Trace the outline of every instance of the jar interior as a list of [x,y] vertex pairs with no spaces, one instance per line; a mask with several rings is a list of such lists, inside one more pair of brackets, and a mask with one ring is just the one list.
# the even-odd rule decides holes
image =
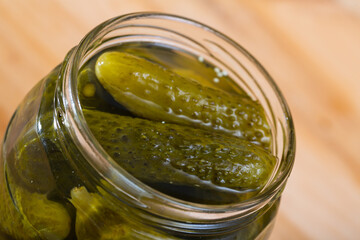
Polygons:
[[[238,92],[245,91],[252,99],[256,100],[263,106],[271,131],[273,141],[272,148],[272,153],[277,157],[278,161],[272,176],[267,186],[262,189],[270,198],[285,180],[292,166],[294,143],[293,129],[291,117],[281,93],[269,75],[257,61],[243,48],[216,31],[193,21],[172,16],[146,14],[141,17],[126,16],[121,19],[115,19],[105,23],[93,31],[82,41],[77,50],[78,54],[70,83],[70,89],[75,90],[71,92],[72,99],[76,100],[73,106],[78,119],[77,125],[83,125],[85,121],[81,113],[81,104],[78,98],[77,85],[78,74],[84,65],[93,59],[100,53],[109,48],[122,48],[142,54],[146,57],[153,57],[154,54],[147,55],[143,50],[152,47],[153,51],[159,51],[151,61],[159,61],[183,73],[187,70],[189,65],[199,68],[206,65],[206,84],[218,86],[218,85],[230,92]],[[85,138],[79,138],[79,146],[87,145],[89,151],[83,150],[84,155],[94,158],[94,156],[89,156],[89,152],[97,151],[103,160],[98,162],[94,161],[93,166],[103,172],[102,175],[116,186],[123,185],[125,179],[132,183],[126,191],[130,191],[132,196],[143,204],[145,198],[148,204],[153,204],[158,201],[168,203],[173,202],[175,206],[179,203],[186,204],[182,207],[193,209],[194,205],[199,210],[204,206],[170,197],[141,184],[126,173],[98,146],[94,146],[94,141],[88,128],[81,126],[80,131]],[[187,61],[171,61],[169,54],[186,57]],[[239,212],[237,210],[221,216],[230,216]],[[149,191],[157,196],[152,195],[147,198]],[[217,211],[221,212],[223,208],[219,206]],[[164,48],[172,51],[161,52]],[[185,74],[195,74],[192,72],[185,72]],[[245,205],[246,201],[237,205]],[[262,195],[258,193],[258,200]],[[154,205],[152,210],[157,211]],[[263,201],[263,206],[268,202]]]

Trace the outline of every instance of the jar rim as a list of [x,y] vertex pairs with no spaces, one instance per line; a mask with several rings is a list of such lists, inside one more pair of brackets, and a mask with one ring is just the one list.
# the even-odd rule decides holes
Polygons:
[[[178,212],[180,208],[199,213],[204,213],[203,219],[219,219],[237,216],[242,211],[251,209],[271,200],[281,189],[285,183],[290,173],[293,166],[295,155],[295,136],[294,125],[289,108],[283,95],[273,79],[260,63],[243,47],[225,35],[214,29],[197,21],[187,18],[170,14],[154,12],[138,12],[123,15],[110,19],[102,23],[89,32],[71,52],[66,65],[63,70],[63,75],[66,77],[62,84],[63,94],[63,98],[65,109],[65,117],[68,121],[70,134],[76,145],[80,151],[105,180],[113,186],[118,187],[115,180],[109,176],[109,169],[112,169],[111,175],[116,177],[123,183],[130,184],[126,190],[122,189],[123,192],[132,199],[136,199],[138,203],[138,207],[147,208],[148,203],[143,199],[151,199],[152,205],[155,198],[158,203],[169,203],[166,210]],[[77,94],[77,75],[84,53],[89,46],[96,44],[95,39],[106,34],[115,25],[125,21],[139,18],[154,18],[178,21],[198,27],[215,35],[233,46],[249,59],[268,82],[271,86],[281,104],[282,110],[286,120],[285,131],[287,143],[284,147],[285,151],[280,161],[285,161],[288,163],[281,173],[258,194],[253,197],[237,203],[214,205],[202,204],[190,202],[175,198],[154,189],[148,186],[134,177],[125,170],[118,166],[102,148],[93,135],[86,123]],[[163,214],[164,210],[163,206],[158,209],[152,207],[152,211]]]

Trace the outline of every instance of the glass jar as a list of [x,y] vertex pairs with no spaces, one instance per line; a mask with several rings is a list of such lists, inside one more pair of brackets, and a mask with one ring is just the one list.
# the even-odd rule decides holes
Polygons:
[[[110,19],[97,27],[85,36],[79,45],[70,50],[64,61],[30,91],[15,112],[8,126],[2,146],[0,170],[0,231],[6,239],[266,239],[271,231],[278,208],[282,191],[293,166],[295,149],[295,138],[293,122],[287,105],[277,86],[258,61],[242,47],[216,30],[195,21],[178,16],[156,13],[134,13]],[[215,205],[195,203],[169,196],[154,189],[136,179],[118,165],[104,150],[91,133],[83,115],[78,93],[78,77],[81,66],[94,55],[107,48],[127,43],[163,44],[199,56],[199,61],[208,61],[222,69],[244,90],[254,99],[260,102],[265,111],[274,141],[271,150],[278,160],[276,170],[267,185],[256,195],[238,203]],[[75,230],[79,224],[83,224],[83,229]]]

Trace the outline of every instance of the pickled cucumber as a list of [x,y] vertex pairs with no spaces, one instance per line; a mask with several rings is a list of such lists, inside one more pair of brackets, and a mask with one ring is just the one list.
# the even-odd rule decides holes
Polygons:
[[255,190],[264,186],[269,179],[276,163],[276,158],[260,147],[240,138],[195,128],[162,122],[158,122],[89,110],[83,110],[85,117],[92,132],[104,149],[126,170],[137,178],[145,182],[156,182],[208,188],[221,187],[237,190]]
[[[124,220],[120,215],[115,212],[110,208],[105,206],[102,202],[104,201],[101,197],[94,193],[89,193],[84,186],[71,190],[71,198],[70,200],[77,210],[76,215],[75,227],[76,235],[78,240],[88,240],[95,239],[93,240],[108,239],[126,239],[129,237],[130,233],[129,229]],[[102,236],[106,234],[111,234],[113,238],[105,238]]]
[[[86,188],[82,186],[83,187],[77,187],[71,190],[71,203],[76,207],[76,220],[75,227],[76,235],[78,240],[133,240],[137,239],[141,240],[164,239],[171,239],[164,235],[156,232],[139,223],[135,225],[127,220],[126,212],[113,205],[109,202],[104,200],[98,193],[89,193]],[[170,238],[173,240],[176,238]]]
[[[195,55],[176,49],[169,48],[161,44],[128,42],[130,43],[124,43],[111,49],[114,51],[119,51],[128,53],[140,57],[171,70],[173,72],[186,78],[192,79],[205,86],[221,89],[232,94],[246,94],[244,90],[237,85],[232,81],[227,72],[220,69],[207,62],[202,56]],[[217,77],[218,81],[214,80]]]
[[20,141],[16,143],[15,147],[15,151],[11,151],[9,156],[13,157],[13,160],[8,162],[9,173],[11,173],[12,180],[18,185],[24,188],[30,192],[36,192],[45,194],[55,189],[55,181],[51,171],[47,156],[45,152],[42,144],[40,138],[31,134],[31,133],[27,135],[22,137]]
[[170,122],[185,125],[193,126],[205,129],[211,129],[220,132],[225,132],[250,141],[255,144],[260,145],[268,149],[270,148],[271,138],[270,128],[267,122],[263,109],[259,103],[252,100],[248,95],[233,95],[221,90],[204,86],[190,79],[185,78],[174,73],[169,70],[147,60],[124,52],[109,51],[104,53],[98,58],[95,68],[95,72],[98,79],[103,86],[114,98],[114,99],[138,116],[153,120]]
[[1,202],[0,207],[0,231],[12,236],[16,239],[29,240],[42,238],[41,239],[59,240],[64,239],[69,233],[71,220],[65,208],[61,204],[47,199],[46,195],[38,193],[32,193],[18,186],[15,189],[11,196],[7,189],[5,184],[1,183],[0,186],[0,198]]

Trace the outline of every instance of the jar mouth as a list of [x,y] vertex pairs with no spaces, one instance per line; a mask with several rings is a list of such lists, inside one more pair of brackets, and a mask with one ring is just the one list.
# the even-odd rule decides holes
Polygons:
[[[282,94],[272,78],[258,61],[240,45],[223,34],[199,22],[186,18],[174,15],[152,12],[141,12],[123,15],[109,20],[97,26],[85,36],[79,44],[70,53],[67,64],[63,70],[64,80],[62,84],[63,94],[62,98],[65,108],[65,117],[68,122],[68,129],[75,144],[85,158],[107,184],[103,188],[116,195],[120,194],[137,207],[150,211],[155,214],[170,217],[178,216],[186,212],[187,216],[182,218],[189,220],[189,213],[194,213],[190,217],[191,221],[210,221],[237,217],[264,205],[277,196],[278,192],[283,188],[293,166],[295,153],[295,135],[293,122],[289,108]],[[281,156],[280,163],[272,180],[262,191],[253,197],[238,203],[211,205],[189,202],[169,196],[152,188],[135,178],[116,163],[100,145],[87,126],[77,93],[77,75],[80,68],[90,56],[90,51],[100,46],[102,38],[112,30],[122,28],[121,23],[128,22],[126,26],[136,27],[132,22],[140,19],[153,19],[179,23],[197,28],[214,36],[238,51],[246,61],[253,64],[254,68],[267,84],[267,91],[271,91],[282,114],[282,122],[277,124],[278,119],[271,111],[268,117],[273,118],[275,130],[281,134],[282,144],[281,149],[275,149],[276,153]],[[270,106],[269,99],[265,96],[264,101]]]

